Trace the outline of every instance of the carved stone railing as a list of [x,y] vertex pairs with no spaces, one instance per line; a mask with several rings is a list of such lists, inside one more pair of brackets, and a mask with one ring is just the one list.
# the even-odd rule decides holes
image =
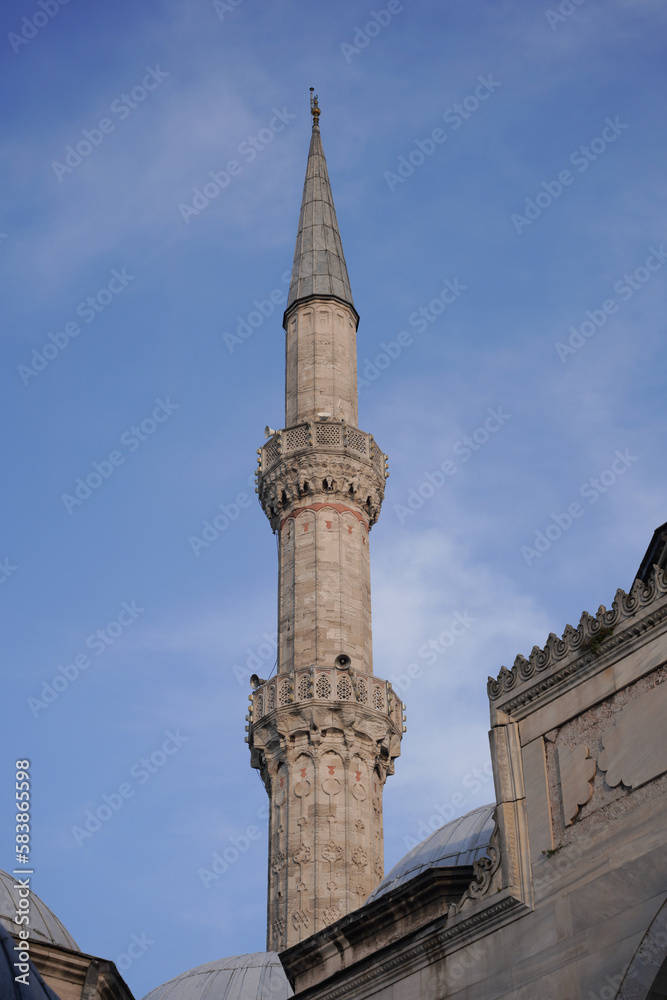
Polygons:
[[279,708],[298,704],[311,705],[326,703],[340,703],[360,704],[391,719],[398,733],[404,732],[404,704],[393,690],[391,683],[368,673],[353,670],[334,668],[311,667],[277,675],[261,684],[250,697],[251,702],[248,720],[250,724],[258,722]]
[[370,461],[378,473],[386,478],[386,456],[377,445],[372,435],[350,426],[343,421],[326,420],[305,422],[288,428],[276,431],[258,451],[259,458],[258,463],[260,473],[266,472],[284,455],[316,448],[320,450],[351,454],[362,457]]

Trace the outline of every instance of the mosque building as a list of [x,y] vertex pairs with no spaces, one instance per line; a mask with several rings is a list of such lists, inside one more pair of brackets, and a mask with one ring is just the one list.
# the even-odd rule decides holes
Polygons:
[[[267,951],[214,960],[154,988],[144,1000],[443,1000],[657,1000],[667,992],[667,523],[656,531],[629,592],[618,590],[611,605],[581,619],[489,680],[490,742],[496,800],[438,828],[384,875],[382,794],[400,752],[406,709],[390,683],[373,672],[369,536],[382,508],[387,460],[372,434],[358,428],[356,334],[359,318],[353,301],[320,134],[317,97],[310,99],[313,123],[290,288],[283,324],[286,332],[285,428],[267,431],[267,440],[258,451],[257,492],[279,545],[277,672],[267,680],[254,675],[246,729],[252,767],[259,769],[269,799],[269,857],[267,903]],[[114,963],[83,954],[52,912],[34,896],[30,989],[11,993],[12,933],[16,941],[14,878],[0,876],[1,1000],[134,1000]]]

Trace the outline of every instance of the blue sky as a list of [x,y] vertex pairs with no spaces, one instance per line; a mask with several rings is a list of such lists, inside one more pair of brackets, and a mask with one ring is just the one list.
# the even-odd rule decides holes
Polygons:
[[[356,307],[359,312],[360,423],[390,456],[384,513],[371,534],[375,670],[403,689],[409,720],[401,758],[385,792],[385,849],[388,869],[437,814],[459,814],[494,798],[488,770],[486,678],[630,585],[654,528],[667,519],[665,348],[664,39],[667,13],[659,0],[596,0],[551,6],[514,0],[421,1],[387,4],[182,0],[72,0],[43,21],[37,0],[11,0],[3,6],[1,78],[5,96],[0,253],[3,298],[5,515],[0,547],[6,664],[2,767],[4,868],[11,868],[13,763],[18,757],[32,760],[34,888],[58,914],[84,951],[116,960],[126,955],[134,933],[153,943],[123,973],[136,996],[198,963],[265,948],[266,795],[243,742],[248,666],[272,668],[277,584],[275,543],[251,483],[264,425],[283,426],[283,343],[281,295],[292,260],[309,138],[308,87],[319,93],[322,135]],[[225,874],[205,888],[197,872],[254,826],[260,831]],[[77,842],[76,831],[106,799],[120,805],[93,835]],[[204,548],[193,543],[222,505],[230,524]],[[48,705],[36,705],[62,667],[72,676]],[[468,623],[453,645],[447,635],[457,615]]]

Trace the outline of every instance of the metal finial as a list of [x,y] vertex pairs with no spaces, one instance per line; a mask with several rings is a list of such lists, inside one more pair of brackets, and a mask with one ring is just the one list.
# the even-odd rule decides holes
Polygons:
[[319,125],[319,118],[321,111],[318,105],[318,95],[314,95],[314,88],[310,87],[310,101],[311,113],[313,117],[313,128],[318,127]]

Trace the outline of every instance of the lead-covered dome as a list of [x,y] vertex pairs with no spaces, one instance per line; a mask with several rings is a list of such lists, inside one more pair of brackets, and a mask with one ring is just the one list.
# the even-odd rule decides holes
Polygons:
[[223,959],[194,968],[165,983],[148,993],[143,1000],[287,1000],[294,995],[276,952],[257,952]]
[[[30,900],[30,936],[33,940],[56,945],[74,951],[79,951],[78,946],[64,926],[54,913],[33,893],[31,885]],[[0,870],[0,923],[12,934],[16,934],[17,926],[14,920],[18,904],[18,896],[16,888],[16,878],[4,871]]]
[[368,903],[414,878],[428,869],[470,866],[486,854],[494,828],[495,803],[480,807],[442,826],[404,856],[388,873],[368,898]]

